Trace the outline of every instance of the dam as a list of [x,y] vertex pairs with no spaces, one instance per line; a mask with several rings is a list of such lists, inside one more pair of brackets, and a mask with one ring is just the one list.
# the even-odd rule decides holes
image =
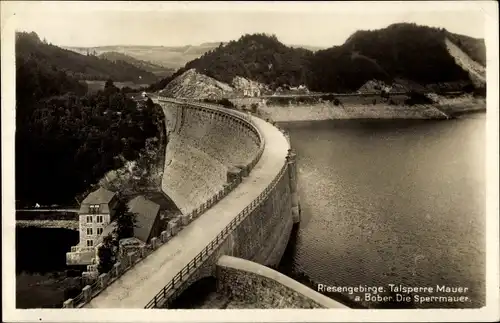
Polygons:
[[[276,306],[312,308],[316,307],[333,308],[345,306],[267,267],[277,266],[285,250],[294,224],[300,222],[300,209],[296,182],[295,154],[291,151],[289,140],[283,132],[272,124],[254,116],[212,105],[186,102],[157,97],[153,101],[161,106],[166,116],[168,142],[161,190],[172,199],[182,213],[178,219],[173,220],[159,238],[153,238],[150,246],[130,254],[115,265],[112,271],[100,275],[98,281],[84,287],[80,295],[65,302],[64,308],[167,308],[172,301],[192,284],[206,277],[216,277],[221,290],[231,293],[230,284],[241,291],[232,297],[248,297],[265,294]],[[288,295],[290,301],[283,303],[282,295]]]

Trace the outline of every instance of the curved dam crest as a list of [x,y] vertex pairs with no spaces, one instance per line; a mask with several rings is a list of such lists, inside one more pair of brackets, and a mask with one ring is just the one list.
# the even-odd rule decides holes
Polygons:
[[[219,107],[164,99],[157,100],[165,112],[171,145],[167,147],[164,180],[161,186],[183,213],[194,209],[220,187],[231,188],[224,196],[204,212],[184,223],[182,229],[163,241],[155,250],[139,261],[134,260],[125,269],[119,264],[112,273],[100,275],[97,290],[90,286],[84,288],[84,303],[77,307],[96,308],[168,308],[171,302],[194,283],[206,277],[217,277],[217,262],[223,256],[237,257],[266,266],[274,266],[279,263],[287,245],[294,224],[300,220],[297,191],[295,155],[291,152],[288,137],[273,125],[259,118]],[[302,302],[306,296],[297,297],[296,307],[302,307],[310,302]],[[277,280],[273,285],[281,283]]]

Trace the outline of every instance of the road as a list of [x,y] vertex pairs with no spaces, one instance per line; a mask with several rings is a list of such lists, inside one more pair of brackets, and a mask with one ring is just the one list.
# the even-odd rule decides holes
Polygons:
[[197,255],[247,206],[261,194],[279,172],[285,162],[289,146],[286,137],[276,128],[259,118],[251,117],[260,129],[266,144],[262,156],[247,178],[223,199],[182,230],[167,243],[145,259],[137,264],[109,286],[83,308],[142,308],[180,271]]

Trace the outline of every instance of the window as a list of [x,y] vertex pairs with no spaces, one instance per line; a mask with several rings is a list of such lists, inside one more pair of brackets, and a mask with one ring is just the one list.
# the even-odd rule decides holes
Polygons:
[[86,217],[87,223],[92,223],[93,222],[93,218],[92,215],[87,215]]
[[92,228],[87,228],[86,231],[87,231],[87,235],[92,235],[93,233],[93,232]]
[[97,233],[98,235],[102,234],[103,230],[103,228],[97,228]]
[[101,215],[97,215],[96,218],[96,222],[98,223],[102,223],[103,221],[103,216]]
[[97,214],[99,213],[100,205],[98,204],[92,204],[94,205],[89,205],[89,213],[93,214]]
[[93,240],[87,240],[87,247],[93,247]]

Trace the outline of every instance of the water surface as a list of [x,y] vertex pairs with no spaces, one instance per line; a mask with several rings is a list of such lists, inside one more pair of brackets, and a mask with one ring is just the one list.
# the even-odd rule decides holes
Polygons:
[[315,283],[342,286],[402,284],[416,286],[430,286],[443,285],[468,287],[468,293],[463,294],[471,299],[464,303],[423,303],[417,307],[479,307],[484,305],[485,285],[485,114],[474,114],[459,119],[443,121],[374,120],[370,121],[325,121],[282,124],[289,130],[293,148],[297,151],[302,218],[297,235],[281,269],[284,273],[305,275]]

